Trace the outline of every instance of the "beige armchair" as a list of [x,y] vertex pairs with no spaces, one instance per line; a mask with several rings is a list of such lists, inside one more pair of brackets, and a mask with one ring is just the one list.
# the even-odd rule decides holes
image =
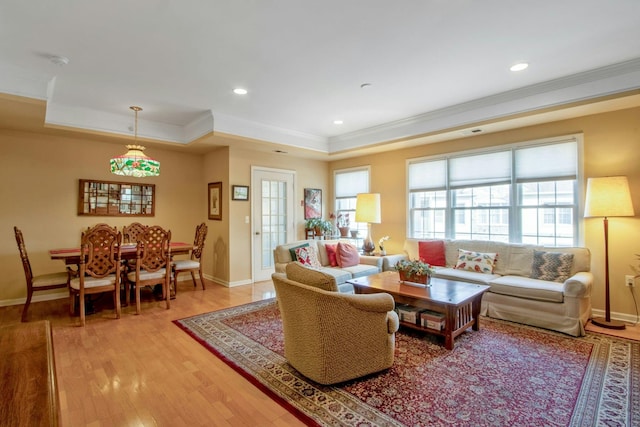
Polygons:
[[399,326],[398,318],[394,310],[394,299],[388,294],[344,294],[302,284],[289,279],[282,273],[274,273],[272,277],[282,317],[284,334],[285,356],[290,364],[301,373],[315,382],[326,385],[342,382],[386,369],[393,365],[394,358],[395,334]]

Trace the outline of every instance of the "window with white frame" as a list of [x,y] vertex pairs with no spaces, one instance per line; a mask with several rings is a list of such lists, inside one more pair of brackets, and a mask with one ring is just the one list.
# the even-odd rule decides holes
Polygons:
[[408,198],[409,236],[413,238],[446,238],[487,240],[559,246],[569,246],[578,244],[578,189],[580,136],[574,136],[552,141],[525,143],[501,148],[491,151],[462,153],[438,158],[410,160],[408,164]]
[[367,232],[367,223],[355,223],[355,214],[357,193],[369,193],[369,181],[370,167],[359,168],[340,170],[335,170],[334,175],[335,215],[341,219],[348,219],[350,230],[358,230],[360,236],[365,236]]

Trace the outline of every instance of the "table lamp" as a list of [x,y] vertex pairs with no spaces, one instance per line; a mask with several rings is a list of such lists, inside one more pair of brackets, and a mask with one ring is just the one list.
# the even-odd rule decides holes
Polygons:
[[587,184],[584,218],[595,217],[603,217],[604,231],[605,257],[605,318],[593,318],[592,323],[598,326],[611,329],[625,329],[625,323],[611,320],[610,303],[609,263],[608,254],[608,217],[613,217],[634,216],[634,211],[630,194],[627,177],[625,176],[617,176],[613,177],[589,178]]
[[371,230],[371,223],[381,223],[380,193],[357,193],[355,220],[357,222],[363,222],[367,223],[367,235],[363,243],[363,247],[362,248],[365,255],[372,255],[375,249],[375,243],[373,242]]

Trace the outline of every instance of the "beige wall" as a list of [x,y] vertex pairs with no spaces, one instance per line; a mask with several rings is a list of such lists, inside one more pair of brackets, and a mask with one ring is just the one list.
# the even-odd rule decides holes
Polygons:
[[[101,143],[98,139],[93,140],[46,136],[34,133],[0,130],[0,197],[2,204],[0,210],[0,271],[4,272],[0,280],[0,303],[22,302],[26,294],[25,280],[13,232],[13,226],[18,226],[23,232],[32,266],[36,275],[64,269],[62,262],[49,260],[48,250],[57,247],[78,247],[82,229],[100,222],[106,222],[119,228],[131,222],[137,221],[146,224],[157,224],[172,230],[172,241],[193,241],[196,225],[206,220],[206,188],[202,187],[203,164],[202,157],[157,149],[146,149],[147,153],[161,162],[161,176],[151,178],[128,178],[115,176],[109,172],[109,158],[124,153],[125,145]],[[98,217],[77,215],[78,182],[80,178],[126,182],[130,181],[156,184],[155,217]]]
[[232,185],[249,185],[251,203],[238,201],[231,201],[229,195],[230,213],[230,219],[229,230],[232,237],[229,252],[231,260],[231,283],[241,283],[250,279],[252,275],[250,261],[247,255],[251,253],[252,234],[251,225],[245,223],[245,216],[251,217],[251,204],[258,200],[259,194],[255,194],[258,189],[251,187],[251,166],[260,166],[270,168],[287,170],[295,172],[295,191],[296,209],[295,214],[297,226],[297,239],[304,239],[304,216],[301,204],[305,188],[318,188],[323,189],[323,212],[327,217],[329,213],[327,195],[329,179],[327,162],[314,160],[295,158],[287,154],[268,153],[232,148],[230,154],[229,191]]
[[[419,157],[539,139],[582,132],[584,136],[584,178],[601,176],[626,175],[629,179],[636,217],[632,218],[609,218],[609,247],[612,312],[635,315],[635,307],[628,288],[624,287],[624,275],[633,273],[629,265],[639,265],[635,255],[640,252],[640,167],[640,107],[611,113],[596,115],[524,128],[493,134],[480,135],[456,140],[345,160],[330,162],[330,173],[337,169],[366,165],[371,165],[371,191],[381,193],[383,223],[372,225],[372,233],[375,240],[384,235],[389,235],[390,239],[385,245],[388,252],[393,253],[401,252],[407,229],[406,208],[406,160]],[[602,218],[582,219],[585,227],[584,245],[592,251],[592,270],[595,276],[595,284],[593,292],[593,305],[595,309],[604,309],[604,247]],[[640,298],[640,291],[635,295]]]

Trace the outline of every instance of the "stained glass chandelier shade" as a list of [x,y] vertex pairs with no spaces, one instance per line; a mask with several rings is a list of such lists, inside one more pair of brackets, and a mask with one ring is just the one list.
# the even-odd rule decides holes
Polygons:
[[160,172],[160,162],[145,155],[143,151],[145,147],[137,144],[138,112],[143,109],[139,107],[133,106],[129,108],[135,111],[135,132],[134,137],[136,144],[126,146],[128,151],[123,155],[114,157],[110,161],[111,172],[118,175],[138,177],[159,176]]

